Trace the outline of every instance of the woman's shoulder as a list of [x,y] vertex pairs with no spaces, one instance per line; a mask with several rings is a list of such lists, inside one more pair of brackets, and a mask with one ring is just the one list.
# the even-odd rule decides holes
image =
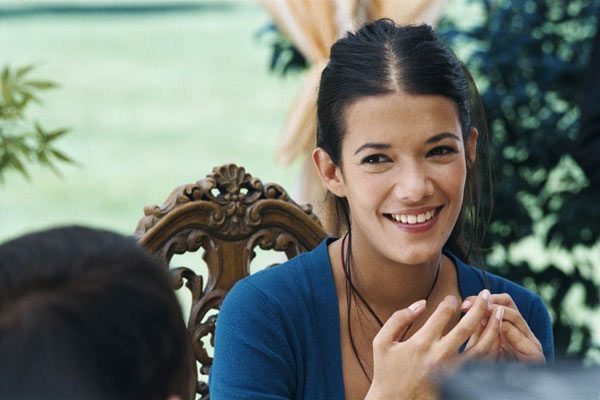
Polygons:
[[321,369],[324,348],[331,348],[330,343],[339,331],[338,320],[332,317],[337,311],[336,298],[326,240],[312,251],[303,253],[280,265],[257,272],[237,282],[227,295],[220,309],[214,340],[214,361],[210,371],[211,396],[234,399],[265,398],[324,398],[320,396],[300,395],[308,390],[299,377],[306,376],[309,381],[313,381],[309,392],[320,391],[322,387],[316,377]]
[[315,287],[314,283],[327,278],[327,274],[330,273],[330,263],[327,248],[327,239],[311,251],[302,253],[295,257],[281,264],[261,270],[237,282],[226,297],[225,303],[233,302],[238,303],[258,303],[263,304],[267,302],[274,306],[287,308],[291,306],[297,307],[303,303],[302,299],[309,300]]

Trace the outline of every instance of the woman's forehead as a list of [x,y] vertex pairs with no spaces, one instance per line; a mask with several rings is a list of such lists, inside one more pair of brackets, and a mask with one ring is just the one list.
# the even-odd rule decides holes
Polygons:
[[344,114],[345,121],[345,133],[344,142],[355,143],[367,141],[388,142],[392,144],[396,142],[425,142],[430,137],[444,132],[451,133],[462,138],[458,108],[453,101],[445,97],[437,95],[412,95],[401,92],[383,95],[362,97],[351,104],[347,107]]

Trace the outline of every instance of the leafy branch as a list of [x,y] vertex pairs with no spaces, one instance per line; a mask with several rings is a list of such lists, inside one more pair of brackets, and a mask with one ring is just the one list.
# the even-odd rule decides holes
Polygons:
[[38,121],[32,122],[26,117],[26,108],[33,103],[42,103],[38,96],[39,92],[56,88],[56,84],[49,81],[29,79],[29,76],[34,67],[30,65],[13,70],[8,65],[3,68],[0,78],[0,184],[4,183],[6,173],[12,170],[20,173],[29,180],[30,176],[27,170],[27,164],[37,163],[50,168],[54,173],[60,174],[55,165],[57,161],[74,164],[73,160],[54,146],[54,142],[70,130],[64,129],[48,130],[42,127]]

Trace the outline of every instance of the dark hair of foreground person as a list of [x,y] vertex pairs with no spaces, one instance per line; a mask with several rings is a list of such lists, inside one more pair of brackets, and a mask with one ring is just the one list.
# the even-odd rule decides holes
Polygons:
[[187,397],[182,391],[189,377],[188,340],[180,309],[169,283],[167,270],[142,249],[134,240],[111,232],[80,227],[65,227],[25,235],[0,245],[0,378],[0,399],[119,399],[162,400],[174,396]]

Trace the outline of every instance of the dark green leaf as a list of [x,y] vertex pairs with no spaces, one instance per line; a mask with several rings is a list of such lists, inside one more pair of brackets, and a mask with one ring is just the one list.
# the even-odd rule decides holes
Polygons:
[[18,68],[13,72],[9,66],[3,67],[0,79],[1,92],[0,105],[0,126],[7,129],[0,129],[0,184],[4,182],[5,171],[16,170],[29,179],[26,164],[37,162],[53,170],[56,174],[60,175],[53,163],[57,160],[70,163],[75,163],[72,159],[57,149],[50,148],[49,143],[59,138],[69,131],[68,129],[59,129],[48,131],[37,121],[32,122],[26,118],[25,111],[28,105],[32,102],[42,103],[37,96],[37,92],[57,87],[56,83],[40,79],[34,79],[22,80],[35,68],[30,65]]
[[[27,102],[32,101],[38,104],[42,104],[41,100],[36,96],[32,93],[26,90],[23,90],[21,93],[23,97],[23,100],[27,99]],[[26,104],[23,105],[26,106]]]
[[60,129],[46,133],[46,138],[48,142],[51,142],[55,140],[60,137],[69,132],[69,129],[67,128],[62,128],[64,129]]
[[40,137],[44,138],[46,136],[46,132],[43,129],[39,123],[39,122],[36,121],[34,124],[35,128],[35,131]]
[[24,76],[34,68],[34,66],[33,65],[29,65],[27,66],[21,67],[17,69],[15,75],[17,79],[21,78]]
[[60,160],[69,163],[74,164],[74,160],[69,157],[60,151],[55,149],[52,149],[50,150],[53,155]]
[[39,90],[46,90],[58,87],[54,82],[46,81],[39,81],[29,80],[31,81],[26,81],[22,84],[25,86],[32,87]]
[[26,179],[30,180],[30,177],[26,169],[19,159],[17,157],[13,157],[10,159],[10,163],[14,169],[15,169],[23,175]]
[[1,84],[2,96],[6,104],[13,104],[12,87],[10,80],[10,71],[7,66],[3,70],[1,80]]
[[49,166],[51,163],[46,154],[44,151],[39,151],[37,155],[38,160],[43,164]]

